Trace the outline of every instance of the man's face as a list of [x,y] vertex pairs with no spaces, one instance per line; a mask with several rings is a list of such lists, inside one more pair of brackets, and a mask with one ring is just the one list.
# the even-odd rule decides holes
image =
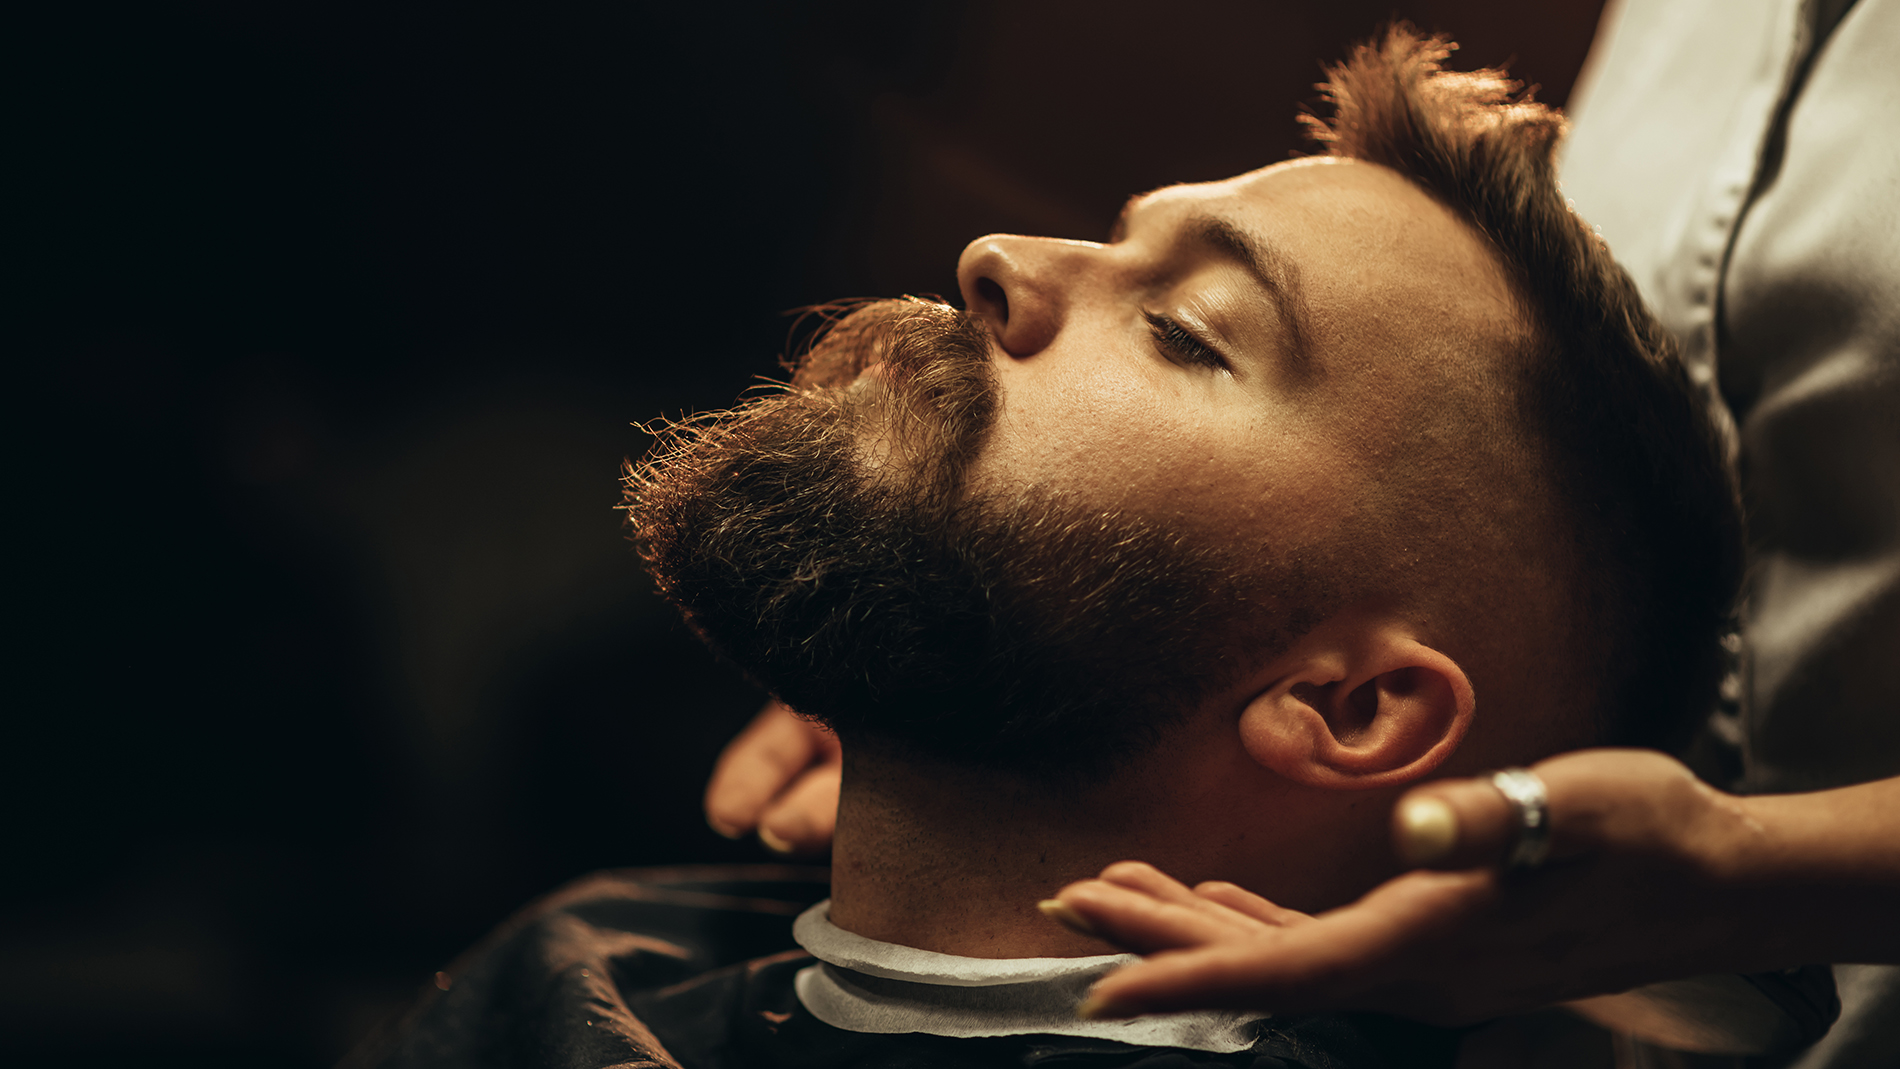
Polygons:
[[[1465,466],[1465,435],[1431,435],[1435,387],[1466,374],[1514,326],[1507,287],[1480,239],[1403,178],[1370,164],[1305,163],[1148,195],[1132,205],[1111,245],[997,236],[970,245],[959,272],[973,322],[946,307],[897,301],[857,309],[806,357],[793,390],[762,398],[673,439],[629,479],[630,510],[655,578],[707,638],[791,703],[847,732],[875,732],[957,759],[1023,768],[1097,768],[1136,751],[1163,725],[1259,664],[1343,602],[1386,587],[1393,569],[1420,566],[1419,530],[1401,528],[1402,544],[1357,520],[1384,518],[1375,495],[1386,472]],[[905,458],[933,458],[905,479],[863,478]],[[961,422],[944,419],[946,399],[982,396]],[[934,460],[953,454],[975,460],[946,477]]]
[[1219,182],[1165,188],[1131,201],[1110,244],[998,235],[978,239],[962,253],[958,278],[968,309],[986,319],[994,332],[1002,411],[975,473],[981,483],[1068,488],[1091,504],[1203,530],[1253,533],[1284,550],[1323,536],[1383,467],[1402,462],[1410,428],[1447,378],[1470,374],[1476,360],[1506,344],[1516,321],[1506,279],[1479,235],[1395,171],[1363,162],[1324,158],[1285,163]]

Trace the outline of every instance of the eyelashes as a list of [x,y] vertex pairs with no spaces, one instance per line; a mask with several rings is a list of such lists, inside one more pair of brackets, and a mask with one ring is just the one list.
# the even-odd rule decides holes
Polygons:
[[1214,370],[1231,370],[1225,358],[1171,317],[1159,313],[1143,312],[1152,336],[1158,348],[1171,360],[1182,365],[1204,367]]

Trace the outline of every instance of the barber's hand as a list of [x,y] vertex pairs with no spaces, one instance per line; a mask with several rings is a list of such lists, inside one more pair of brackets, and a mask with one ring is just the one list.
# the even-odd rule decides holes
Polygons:
[[1207,881],[1191,889],[1145,862],[1123,861],[1107,867],[1097,879],[1070,885],[1055,898],[1038,904],[1045,915],[1085,935],[1106,938],[1127,949],[1149,954],[1186,947],[1219,945],[1266,937],[1276,930],[1316,922],[1313,916],[1281,907],[1230,882]]
[[735,839],[754,833],[775,853],[810,857],[828,851],[835,830],[842,758],[839,741],[833,733],[796,715],[784,704],[772,700],[722,752],[707,788],[704,805],[709,824],[722,835]]
[[1552,833],[1550,861],[1535,871],[1500,871],[1513,834],[1513,810],[1487,779],[1438,781],[1412,790],[1395,807],[1394,832],[1402,858],[1427,868],[1390,880],[1355,903],[1309,918],[1223,883],[1188,889],[1144,865],[1123,863],[1060,891],[1049,915],[1151,957],[1099,980],[1084,1011],[1103,1018],[1199,1007],[1287,1011],[1376,1009],[1441,1024],[1458,1024],[1705,971],[1767,967],[1749,960],[1749,944],[1768,940],[1738,929],[1737,917],[1760,916],[1724,884],[1722,863],[1751,832],[1737,800],[1708,788],[1670,758],[1643,750],[1593,750],[1553,758],[1534,767],[1548,785]]

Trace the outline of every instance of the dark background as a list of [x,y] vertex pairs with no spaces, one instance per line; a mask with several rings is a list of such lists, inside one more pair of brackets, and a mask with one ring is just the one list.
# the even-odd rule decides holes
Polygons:
[[955,254],[974,235],[1001,230],[1101,238],[1125,196],[1169,182],[1217,178],[1283,158],[1300,146],[1293,118],[1327,59],[1395,13],[1461,35],[1464,65],[1506,62],[1561,103],[1587,49],[1601,2],[1014,2],[480,5],[386,2],[58,5],[10,26],[10,537],[5,731],[0,742],[0,1060],[9,1065],[328,1065],[449,957],[529,897],[595,867],[760,857],[759,847],[721,841],[698,818],[698,793],[716,751],[761,699],[701,650],[647,588],[618,530],[616,468],[646,443],[632,422],[724,404],[775,364],[795,306],[841,296],[953,291]]

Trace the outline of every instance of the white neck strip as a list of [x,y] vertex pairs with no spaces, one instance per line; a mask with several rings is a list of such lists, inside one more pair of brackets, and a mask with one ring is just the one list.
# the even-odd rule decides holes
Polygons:
[[828,899],[807,910],[794,923],[794,939],[820,962],[797,973],[794,990],[804,1007],[821,1021],[843,1030],[868,1033],[916,1033],[959,1038],[1045,1034],[1112,1040],[1135,1045],[1183,1048],[1218,1053],[1232,1053],[1252,1048],[1261,1016],[1244,1012],[1208,1011],[1147,1016],[1125,1021],[1084,1021],[1075,1015],[1076,1008],[1095,979],[1139,957],[1129,954],[1068,958],[983,959],[944,954],[868,939],[837,927],[828,920]]

